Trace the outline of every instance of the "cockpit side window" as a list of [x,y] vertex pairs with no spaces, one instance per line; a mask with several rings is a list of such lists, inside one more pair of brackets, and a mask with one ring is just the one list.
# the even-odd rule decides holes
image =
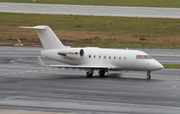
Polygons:
[[137,54],[136,59],[152,59],[152,57],[148,55],[138,55]]
[[152,59],[152,57],[148,55],[145,55],[145,58],[148,59]]

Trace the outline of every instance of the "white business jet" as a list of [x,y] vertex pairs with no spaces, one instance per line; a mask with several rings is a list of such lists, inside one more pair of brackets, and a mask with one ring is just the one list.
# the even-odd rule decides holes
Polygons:
[[141,51],[136,50],[120,49],[107,49],[95,47],[76,48],[72,48],[69,46],[64,46],[58,38],[51,29],[50,27],[43,25],[38,25],[40,26],[30,27],[21,27],[19,28],[24,28],[35,29],[39,37],[44,48],[45,49],[41,51],[41,55],[50,58],[70,65],[46,65],[39,56],[38,59],[41,65],[49,67],[66,68],[78,69],[87,71],[87,74],[86,72],[87,77],[92,77],[94,70],[99,70],[99,74],[100,76],[104,76],[106,72],[111,71],[129,70],[138,71],[147,71],[147,79],[151,79],[151,71],[154,71],[159,70],[164,68],[159,62],[152,58],[146,53]]

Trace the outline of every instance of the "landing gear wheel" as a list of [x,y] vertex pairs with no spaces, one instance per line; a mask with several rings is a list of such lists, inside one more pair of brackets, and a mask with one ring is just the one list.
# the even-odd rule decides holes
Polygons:
[[99,72],[99,76],[103,77],[104,76],[106,71],[104,70],[100,70]]
[[92,77],[93,73],[89,73],[89,72],[90,71],[86,72],[87,77]]
[[93,70],[90,70],[86,72],[87,77],[89,78],[93,76]]
[[147,75],[146,77],[147,79],[151,79],[151,75]]
[[147,77],[147,79],[151,79],[151,74],[150,76],[151,72],[149,71],[147,71],[146,79]]

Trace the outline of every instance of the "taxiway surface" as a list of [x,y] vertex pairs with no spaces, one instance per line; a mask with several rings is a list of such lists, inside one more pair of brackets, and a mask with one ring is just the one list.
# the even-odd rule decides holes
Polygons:
[[[159,113],[168,114],[180,114],[180,69],[165,69],[158,71],[152,72],[152,80],[146,80],[145,78],[146,72],[123,72],[125,71],[117,72],[110,72],[103,78],[98,77],[96,72],[94,78],[86,78],[84,71],[74,70],[68,69],[68,70],[48,68],[39,66],[37,57],[40,53],[41,47],[0,47],[0,108],[30,110],[74,113],[93,114],[161,114]],[[158,49],[143,49],[143,50],[162,63],[178,63],[180,60],[180,50]],[[43,60],[48,64],[58,64],[58,62],[48,59]],[[20,63],[19,59],[23,59]]]
[[81,5],[68,5],[44,4],[39,4],[21,3],[6,3],[0,2],[0,12],[13,13],[21,13],[40,14],[52,14],[71,15],[76,15],[103,16],[109,16],[128,17],[138,17],[157,18],[180,18],[180,8],[166,8],[148,7],[129,7],[111,6],[99,6]]

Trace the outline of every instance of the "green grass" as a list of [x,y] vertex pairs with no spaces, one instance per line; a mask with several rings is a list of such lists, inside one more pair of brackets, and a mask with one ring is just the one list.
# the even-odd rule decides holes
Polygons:
[[20,26],[30,26],[43,25],[47,25],[51,27],[56,30],[61,30],[82,31],[91,31],[108,32],[116,34],[133,34],[134,36],[133,35],[134,38],[139,37],[149,37],[170,36],[180,36],[180,19],[171,19],[151,18],[138,18],[118,17],[110,17],[82,16],[62,15],[48,15],[28,14],[18,14],[0,13],[0,24],[3,25],[11,26],[15,27]]
[[163,64],[164,68],[171,68],[180,69],[180,64]]
[[[24,43],[32,42],[39,43],[39,41],[35,32],[27,33],[23,33],[19,31],[22,29],[18,29],[17,26],[27,26],[46,25],[50,26],[54,31],[60,32],[63,30],[68,31],[70,34],[72,31],[81,32],[85,32],[82,34],[86,34],[87,38],[84,37],[80,34],[72,34],[75,36],[71,36],[70,41],[67,36],[62,37],[61,35],[62,33],[57,34],[60,39],[65,39],[69,41],[74,43],[73,46],[92,46],[105,47],[122,48],[126,47],[131,48],[180,48],[180,19],[172,19],[150,18],[139,18],[117,17],[109,17],[87,16],[83,16],[61,15],[49,15],[27,14],[18,14],[4,13],[0,13],[0,38],[1,38],[0,42],[9,42],[10,40],[14,42],[16,38],[25,39],[29,42],[24,41]],[[28,38],[34,38],[33,40]]]
[[13,43],[1,42],[0,41],[0,46],[14,46],[14,44]]
[[24,3],[37,3],[54,4],[65,4],[82,5],[97,5],[114,6],[134,6],[151,7],[175,7],[179,8],[180,6],[180,0],[36,0],[36,2],[32,2],[32,0],[0,0],[0,2],[7,2]]

